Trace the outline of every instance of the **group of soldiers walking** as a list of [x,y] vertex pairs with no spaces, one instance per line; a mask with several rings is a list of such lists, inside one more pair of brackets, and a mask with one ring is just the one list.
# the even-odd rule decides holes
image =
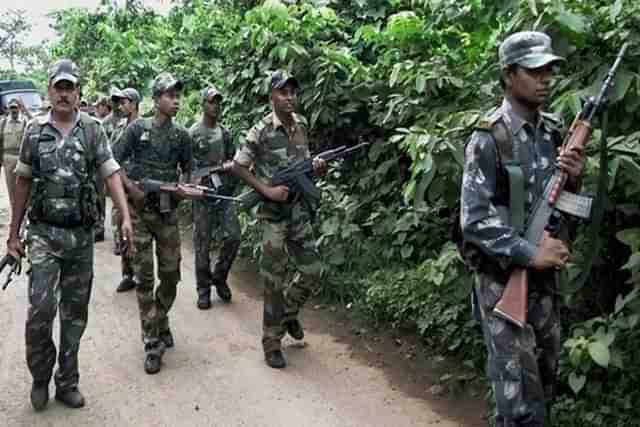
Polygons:
[[[29,310],[26,328],[27,363],[33,378],[31,401],[37,411],[45,408],[49,399],[49,381],[54,375],[57,400],[74,409],[86,403],[78,388],[78,348],[86,326],[93,276],[94,242],[104,240],[104,198],[107,193],[113,201],[114,251],[122,258],[122,279],[117,288],[118,293],[136,288],[145,356],[143,369],[149,374],[160,372],[165,351],[176,344],[169,315],[181,276],[181,244],[178,207],[181,199],[190,196],[187,185],[212,186],[220,196],[231,196],[238,186],[238,177],[256,189],[267,201],[259,213],[265,227],[263,272],[265,276],[264,354],[268,366],[281,369],[287,364],[279,344],[287,329],[295,339],[304,337],[302,327],[296,315],[319,281],[320,268],[307,217],[300,212],[300,197],[289,197],[287,186],[270,187],[269,174],[293,161],[309,157],[306,121],[294,113],[299,82],[285,71],[274,72],[271,81],[273,112],[253,128],[246,146],[236,153],[230,130],[221,125],[223,95],[212,85],[201,91],[202,119],[189,130],[175,123],[184,84],[167,72],[159,74],[152,85],[153,117],[139,118],[140,93],[132,87],[113,93],[109,102],[98,102],[95,118],[79,109],[80,72],[70,59],[57,61],[49,71],[48,97],[52,109],[28,122],[22,120],[23,138],[15,137],[16,117],[12,115],[5,134],[5,146],[19,153],[15,170],[15,188],[12,192],[12,218],[7,252],[16,259],[28,254],[30,264],[29,281]],[[227,279],[240,245],[241,231],[232,196],[222,200],[194,199],[192,203],[196,275],[197,307],[203,310],[211,308],[211,287],[225,303],[233,298]],[[58,308],[60,312],[61,339],[55,376],[56,349],[52,337],[52,325]],[[147,191],[142,183],[146,180],[176,184],[176,192]],[[285,286],[285,266],[289,254],[297,264],[299,272],[290,286]],[[318,173],[326,172],[326,162],[314,158],[314,167]],[[28,216],[28,232],[23,242],[20,232],[24,217]],[[217,243],[220,249],[214,261],[210,256]],[[215,175],[206,171],[217,166]],[[108,104],[115,105],[116,110],[109,111]]]
[[[105,116],[102,123],[75,109],[79,90],[79,73],[72,61],[60,60],[50,69],[48,90],[52,111],[26,124],[12,111],[3,131],[5,148],[5,171],[20,147],[15,173],[12,201],[13,211],[7,251],[17,257],[25,254],[18,233],[29,204],[28,250],[31,266],[29,282],[29,314],[26,327],[27,361],[34,380],[30,399],[37,410],[45,408],[56,352],[51,336],[53,319],[59,306],[54,295],[60,292],[61,341],[56,375],[56,398],[72,408],[85,405],[78,388],[78,346],[86,325],[93,270],[94,227],[100,220],[95,182],[104,182],[114,204],[116,253],[122,255],[122,279],[118,292],[136,288],[145,356],[144,370],[151,375],[161,370],[164,351],[175,345],[169,315],[181,276],[181,250],[177,196],[187,195],[178,184],[176,193],[147,192],[137,184],[144,179],[212,185],[223,195],[232,196],[240,180],[254,188],[264,199],[258,210],[263,236],[260,269],[264,283],[263,346],[266,364],[277,369],[287,365],[280,345],[285,333],[302,340],[304,332],[297,316],[321,280],[321,261],[312,237],[310,216],[299,195],[284,185],[270,185],[272,175],[296,161],[310,158],[307,121],[295,113],[299,82],[285,71],[276,71],[271,78],[271,112],[248,131],[245,144],[236,151],[230,131],[220,124],[223,96],[213,85],[201,91],[203,119],[188,130],[174,122],[184,85],[170,74],[162,72],[153,83],[154,117],[139,118],[140,93],[130,87],[111,96],[122,116],[120,121]],[[498,427],[543,426],[549,419],[544,405],[551,397],[560,348],[559,322],[556,313],[556,270],[564,267],[569,256],[566,220],[557,236],[546,235],[537,248],[526,241],[515,227],[513,211],[528,212],[556,167],[568,173],[569,188],[578,191],[585,160],[582,150],[559,151],[564,132],[561,121],[541,110],[549,94],[554,68],[565,60],[552,52],[551,39],[541,32],[511,34],[499,47],[500,78],[505,100],[482,120],[466,145],[461,200],[461,231],[465,258],[474,275],[474,311],[481,324],[488,350],[488,375],[495,392]],[[236,208],[230,201],[193,200],[193,213],[197,300],[198,309],[210,309],[212,286],[224,302],[233,298],[227,280],[241,240]],[[503,293],[510,268],[531,269],[528,323],[521,327],[495,314],[494,308]],[[523,189],[517,189],[509,179],[514,163],[521,171]],[[319,175],[326,173],[326,161],[315,157],[312,169]],[[214,240],[222,245],[212,270],[210,252]],[[206,174],[201,170],[225,164],[225,174]],[[19,127],[26,128],[21,147],[14,135]],[[288,282],[288,260],[295,262],[295,273]],[[513,205],[516,191],[524,210]],[[159,281],[156,287],[153,245]]]

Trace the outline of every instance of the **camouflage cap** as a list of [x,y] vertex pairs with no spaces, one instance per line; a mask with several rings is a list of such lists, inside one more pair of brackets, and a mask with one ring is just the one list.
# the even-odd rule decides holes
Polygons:
[[182,82],[174,77],[173,75],[167,72],[163,72],[157,76],[153,83],[152,91],[153,97],[157,97],[170,90],[173,89],[180,91],[182,90],[184,86]]
[[215,86],[211,85],[202,90],[201,95],[203,101],[218,97],[221,101],[223,98],[223,96],[219,90]]
[[296,88],[299,88],[299,83],[297,79],[291,74],[285,70],[277,70],[272,74],[271,79],[271,89],[280,89],[284,87],[289,82],[293,83]]
[[136,104],[140,103],[142,98],[137,90],[133,88],[126,88],[121,91],[114,92],[111,96],[112,101],[116,102],[120,99],[127,99],[132,102]]
[[7,107],[10,108],[19,108],[19,102],[17,98],[13,98],[7,103]]
[[72,61],[68,59],[62,59],[52,64],[48,71],[49,82],[52,86],[63,80],[68,81],[75,85],[77,85],[79,81],[79,70],[76,64]]
[[503,41],[499,48],[499,59],[501,68],[505,68],[510,65],[516,64],[529,69],[541,67],[553,62],[565,61],[564,58],[554,54],[551,45],[551,38],[544,33],[531,31],[513,33]]

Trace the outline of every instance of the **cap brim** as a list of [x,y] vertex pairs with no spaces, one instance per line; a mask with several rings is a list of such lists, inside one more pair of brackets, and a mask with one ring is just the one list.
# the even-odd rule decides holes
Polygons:
[[273,86],[274,89],[281,89],[289,83],[293,83],[296,88],[300,87],[298,80],[294,77],[290,77],[286,79]]
[[75,76],[71,74],[67,73],[60,73],[52,78],[50,81],[51,84],[54,85],[61,81],[65,80],[70,82],[75,85],[78,83],[78,78]]
[[521,66],[526,68],[531,69],[542,67],[551,63],[558,62],[566,62],[565,58],[555,55],[547,53],[543,54],[538,53],[527,55],[517,61],[516,63]]

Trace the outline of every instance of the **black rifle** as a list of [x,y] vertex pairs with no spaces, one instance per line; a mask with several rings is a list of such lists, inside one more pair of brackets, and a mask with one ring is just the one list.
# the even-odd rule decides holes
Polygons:
[[[310,158],[300,161],[277,172],[273,175],[270,181],[271,186],[286,185],[289,189],[289,197],[287,201],[292,201],[299,194],[307,207],[312,217],[320,200],[320,191],[316,186],[314,182],[316,178],[313,166],[313,159],[317,157],[327,162],[339,158],[343,158],[368,146],[370,143],[364,142],[349,148],[343,146],[322,152]],[[242,202],[242,206],[249,209],[256,205],[259,202],[264,200],[264,196],[255,190],[253,190],[241,195]]]
[[6,254],[0,261],[0,274],[4,270],[7,265],[10,266],[10,269],[5,282],[2,287],[2,290],[5,290],[13,278],[14,274],[20,275],[22,267],[21,257],[17,259],[10,254]]

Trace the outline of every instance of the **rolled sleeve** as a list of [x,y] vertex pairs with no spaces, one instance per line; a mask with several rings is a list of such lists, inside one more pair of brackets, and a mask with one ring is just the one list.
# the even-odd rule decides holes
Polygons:
[[115,159],[111,158],[104,162],[99,166],[98,172],[101,179],[105,179],[110,176],[119,171],[121,167]]
[[527,267],[536,253],[536,247],[521,237],[509,223],[509,212],[507,206],[497,206],[494,202],[496,198],[497,176],[498,170],[496,146],[492,136],[487,132],[480,132],[476,131],[472,136],[465,150],[465,161],[461,194],[461,227],[465,242],[472,244],[494,260]]
[[18,176],[25,178],[32,178],[32,166],[23,162],[22,160],[18,160],[15,170],[15,174]]
[[234,162],[238,164],[243,167],[247,168],[251,166],[254,162],[256,155],[256,147],[259,141],[260,137],[261,130],[256,124],[248,133],[245,142],[235,153],[233,158]]

